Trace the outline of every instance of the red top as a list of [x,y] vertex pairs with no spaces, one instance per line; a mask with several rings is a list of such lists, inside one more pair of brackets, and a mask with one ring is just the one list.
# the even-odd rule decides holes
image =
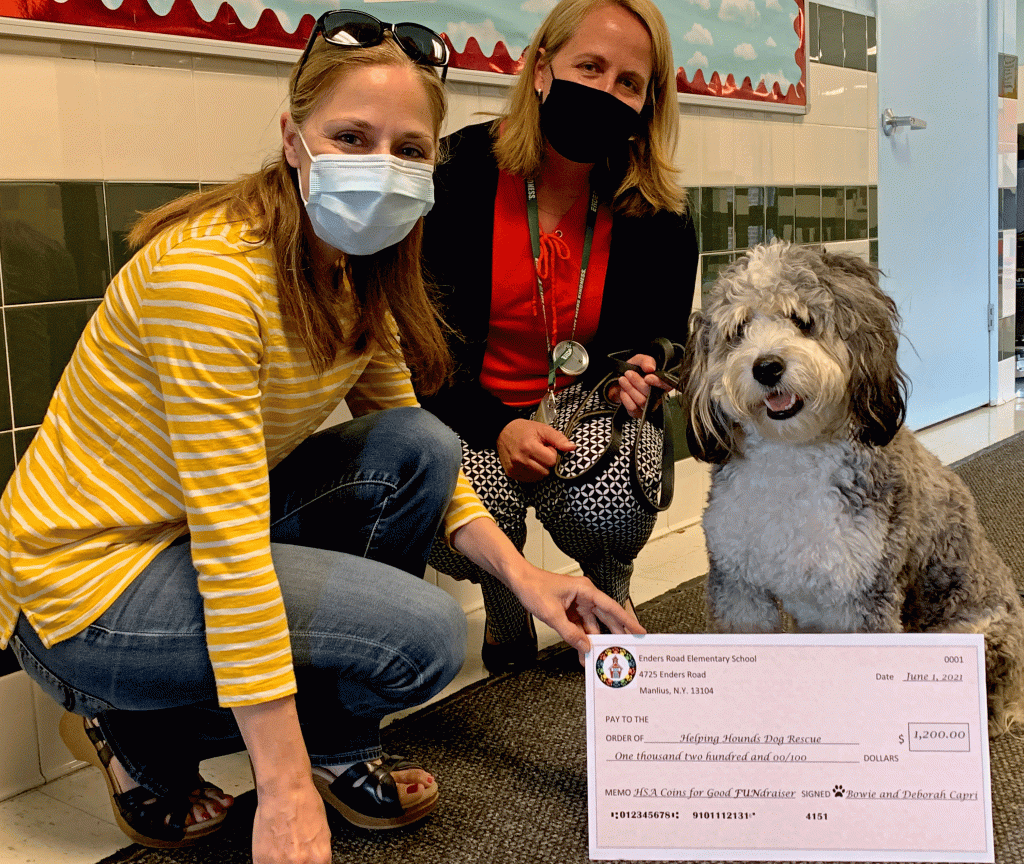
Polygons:
[[[500,170],[494,212],[492,287],[488,339],[480,379],[481,385],[507,405],[517,406],[537,404],[547,390],[548,352],[558,342],[572,338],[585,346],[597,332],[611,239],[612,216],[608,205],[599,205],[575,334],[572,330],[577,297],[589,196],[584,189],[552,233],[540,232],[540,262],[535,269],[527,214],[525,182],[520,178]],[[538,270],[543,280],[547,323],[546,335],[537,282]],[[558,375],[555,388],[562,388],[576,380],[575,376]]]

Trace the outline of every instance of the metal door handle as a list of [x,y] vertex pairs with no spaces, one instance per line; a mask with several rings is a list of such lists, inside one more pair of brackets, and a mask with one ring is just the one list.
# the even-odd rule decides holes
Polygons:
[[892,135],[895,128],[899,126],[906,126],[912,129],[922,129],[927,127],[927,123],[920,119],[910,116],[896,116],[891,109],[887,108],[882,115],[882,122],[884,134],[888,136]]

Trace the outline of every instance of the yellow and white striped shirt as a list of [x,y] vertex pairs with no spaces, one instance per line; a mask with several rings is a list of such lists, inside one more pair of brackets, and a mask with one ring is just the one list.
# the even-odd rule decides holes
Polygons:
[[[221,706],[252,705],[295,692],[289,637],[269,540],[269,471],[320,425],[343,398],[355,416],[386,408],[417,405],[407,368],[382,353],[343,353],[329,371],[317,377],[299,338],[285,329],[278,306],[274,264],[268,248],[245,241],[245,224],[227,222],[221,211],[165,232],[145,246],[113,280],[60,379],[44,421],[0,500],[0,648],[9,640],[20,609],[48,647],[79,632],[100,616],[160,551],[188,531],[204,604],[207,639]],[[488,513],[462,475],[444,522],[448,532]]]

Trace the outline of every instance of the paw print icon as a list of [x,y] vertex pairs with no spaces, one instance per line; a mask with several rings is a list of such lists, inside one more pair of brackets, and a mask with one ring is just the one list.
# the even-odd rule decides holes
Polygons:
[[835,798],[843,797],[844,793],[844,787],[840,785],[836,785],[833,790],[833,794]]

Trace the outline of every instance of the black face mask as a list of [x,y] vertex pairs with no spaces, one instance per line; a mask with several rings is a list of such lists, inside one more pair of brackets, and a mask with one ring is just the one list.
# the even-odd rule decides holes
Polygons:
[[571,161],[583,163],[595,163],[611,155],[625,144],[628,138],[640,131],[642,122],[639,113],[610,93],[567,80],[554,78],[546,99],[540,104],[540,129],[549,144],[562,156]]

